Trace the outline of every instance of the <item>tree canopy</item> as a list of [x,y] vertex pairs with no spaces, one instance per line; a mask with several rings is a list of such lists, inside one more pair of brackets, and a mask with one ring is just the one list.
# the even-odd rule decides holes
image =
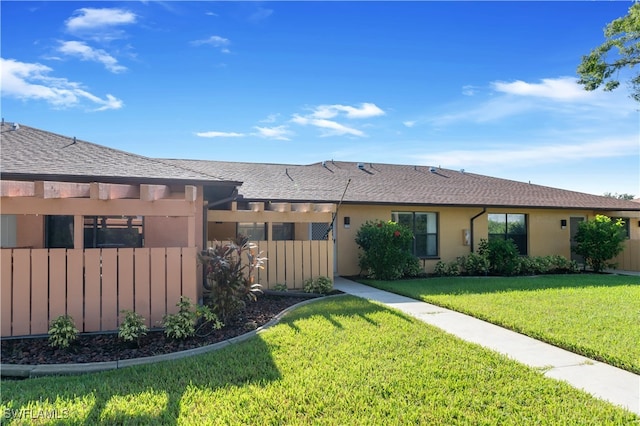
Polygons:
[[[629,9],[628,14],[609,23],[604,29],[605,42],[591,51],[588,55],[582,57],[582,61],[578,67],[577,72],[580,78],[578,83],[584,86],[584,90],[591,91],[603,86],[604,91],[610,91],[620,87],[619,70],[627,67],[632,68],[640,63],[640,3],[634,2]],[[629,83],[631,90],[631,98],[640,103],[640,72],[631,75]]]

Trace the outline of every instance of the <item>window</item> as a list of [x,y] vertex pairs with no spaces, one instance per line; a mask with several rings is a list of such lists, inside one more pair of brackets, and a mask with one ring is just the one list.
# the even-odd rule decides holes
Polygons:
[[497,214],[493,213],[488,215],[488,233],[489,239],[509,239],[513,240],[521,255],[527,255],[527,233],[526,214]]
[[310,223],[311,231],[310,229],[311,240],[327,240],[328,238],[330,223]]
[[294,223],[272,223],[272,240],[275,241],[290,240],[294,240]]
[[413,254],[418,257],[438,257],[438,231],[437,214],[432,212],[392,212],[392,220],[409,228],[414,233],[414,239]]
[[247,222],[243,223],[237,223],[237,235],[241,235],[247,237],[249,241],[262,241],[266,240],[266,228],[265,223],[250,223]]
[[46,216],[45,223],[45,248],[74,248],[74,217],[70,215],[52,215]]
[[16,215],[8,215],[2,214],[0,217],[0,247],[16,247],[17,234]]
[[615,223],[619,220],[622,220],[622,224],[623,234],[627,240],[628,239],[630,238],[630,220],[629,218],[621,217],[614,217],[610,219]]
[[84,248],[134,248],[143,247],[143,217],[139,216],[84,216]]

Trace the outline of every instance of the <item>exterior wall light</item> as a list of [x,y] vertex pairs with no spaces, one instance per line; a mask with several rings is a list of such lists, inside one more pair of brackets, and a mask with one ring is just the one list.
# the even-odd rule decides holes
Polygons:
[[566,229],[567,224],[567,220],[566,219],[562,219],[560,222],[561,226],[561,229]]

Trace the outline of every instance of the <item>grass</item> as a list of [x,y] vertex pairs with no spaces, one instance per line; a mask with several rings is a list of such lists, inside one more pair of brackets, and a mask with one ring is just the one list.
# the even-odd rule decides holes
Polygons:
[[529,277],[454,277],[387,282],[364,280],[367,284],[474,316],[572,351],[636,373],[640,373],[640,277],[611,275],[580,274],[576,275],[556,275]]
[[[206,355],[175,361],[83,376],[42,378],[2,382],[1,408],[7,422],[22,423],[14,414],[58,414],[63,424],[194,424],[328,425],[347,424],[519,425],[526,424],[622,425],[639,421],[639,417],[558,381],[544,377],[540,371],[528,368],[503,356],[459,339],[393,310],[355,297],[345,296],[321,300],[294,310],[278,325],[245,342]],[[29,418],[24,424],[46,422]]]

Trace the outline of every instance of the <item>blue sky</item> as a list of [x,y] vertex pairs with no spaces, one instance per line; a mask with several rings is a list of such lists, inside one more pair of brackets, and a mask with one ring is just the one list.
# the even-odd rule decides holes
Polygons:
[[585,92],[576,82],[576,68],[582,56],[604,41],[603,28],[608,22],[627,13],[629,2],[161,2],[4,1],[0,4],[2,25],[2,116],[8,120],[147,156],[257,162],[305,164],[331,160],[437,166],[595,194],[608,192],[640,195],[640,106],[629,99],[626,85],[613,92]]

